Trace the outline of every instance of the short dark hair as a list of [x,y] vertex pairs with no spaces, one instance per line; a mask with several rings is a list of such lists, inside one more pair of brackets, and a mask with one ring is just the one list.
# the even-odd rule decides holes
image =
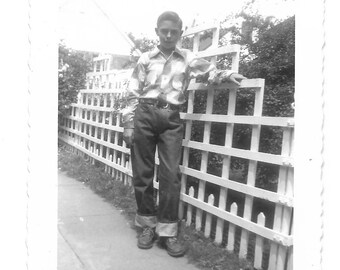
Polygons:
[[163,21],[168,20],[173,22],[179,25],[180,29],[182,29],[182,24],[183,24],[181,19],[177,13],[172,11],[164,11],[158,18],[157,23],[157,27],[159,27],[160,23]]

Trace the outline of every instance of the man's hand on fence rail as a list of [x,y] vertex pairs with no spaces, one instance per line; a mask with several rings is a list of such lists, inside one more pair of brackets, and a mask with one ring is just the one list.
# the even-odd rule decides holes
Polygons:
[[126,147],[130,148],[133,142],[134,136],[134,129],[132,128],[124,128],[123,139],[125,141],[126,145]]
[[240,86],[240,82],[238,82],[244,79],[248,79],[242,75],[237,73],[234,73],[232,74],[227,78],[226,79],[222,79],[222,81],[229,81],[238,85],[239,86]]

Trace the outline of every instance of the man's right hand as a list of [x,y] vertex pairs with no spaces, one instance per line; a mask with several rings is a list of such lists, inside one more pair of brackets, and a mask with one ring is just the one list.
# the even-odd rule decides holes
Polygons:
[[134,138],[134,129],[132,128],[124,128],[123,139],[125,141],[126,145],[126,147],[130,148],[132,146]]

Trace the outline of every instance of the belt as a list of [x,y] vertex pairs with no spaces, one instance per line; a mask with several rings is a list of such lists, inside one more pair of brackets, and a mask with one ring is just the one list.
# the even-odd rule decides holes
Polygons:
[[140,100],[139,98],[139,103],[142,104],[146,104],[154,106],[158,108],[167,109],[175,110],[179,110],[181,107],[181,105],[176,105],[168,103],[167,102],[156,99],[146,98],[141,98]]

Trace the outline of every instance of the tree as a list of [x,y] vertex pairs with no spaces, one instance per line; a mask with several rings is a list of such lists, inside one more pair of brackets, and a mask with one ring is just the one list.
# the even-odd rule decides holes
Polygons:
[[266,91],[263,115],[270,116],[286,116],[290,117],[294,116],[294,110],[292,106],[294,99],[295,53],[295,16],[287,19],[281,22],[271,17],[265,18],[259,15],[250,15],[243,12],[234,16],[234,19],[239,18],[243,19],[242,28],[231,27],[222,29],[221,33],[231,32],[231,44],[240,44],[242,47],[242,53],[240,59],[240,73],[250,78],[264,78],[266,81]]
[[135,45],[135,47],[131,50],[139,49],[142,53],[145,52],[149,51],[155,48],[158,43],[156,40],[150,39],[146,37],[141,38],[137,38],[131,33],[127,33],[128,37],[132,40]]
[[92,64],[93,57],[96,56],[92,53],[73,50],[69,48],[61,41],[59,45],[59,58],[58,81],[58,114],[64,114],[68,109],[70,104],[77,101],[77,95],[80,89],[84,89],[86,82],[86,73],[90,71]]

